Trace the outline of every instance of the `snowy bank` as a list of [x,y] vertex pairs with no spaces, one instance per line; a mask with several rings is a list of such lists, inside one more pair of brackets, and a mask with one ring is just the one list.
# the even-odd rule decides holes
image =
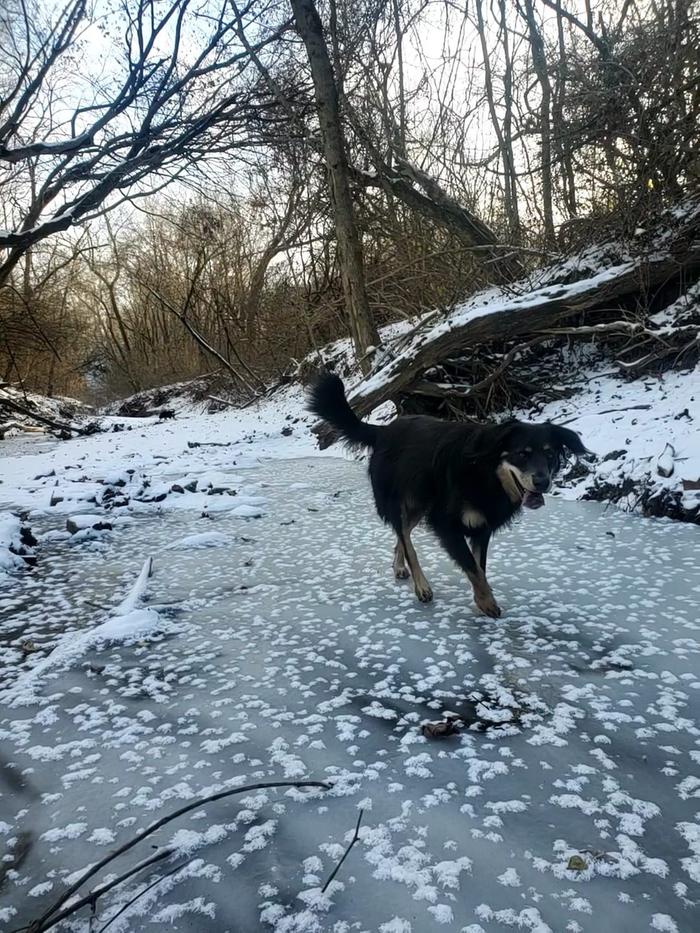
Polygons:
[[[560,477],[557,492],[567,498],[588,499],[613,502],[624,510],[700,523],[700,372],[668,372],[662,377],[625,381],[612,374],[594,369],[579,376],[575,393],[568,398],[546,404],[536,417],[568,426],[581,434],[587,447],[597,455],[595,461],[575,464]],[[534,413],[522,410],[518,415],[526,420]]]

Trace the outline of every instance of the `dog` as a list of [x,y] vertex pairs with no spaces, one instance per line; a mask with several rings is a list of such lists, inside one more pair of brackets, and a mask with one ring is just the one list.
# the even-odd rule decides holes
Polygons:
[[566,460],[566,451],[578,456],[587,453],[578,433],[550,423],[535,424],[513,421],[500,424],[476,424],[446,421],[428,416],[401,416],[385,426],[373,425],[359,419],[347,401],[344,385],[338,375],[327,373],[320,375],[309,390],[308,409],[332,427],[349,446],[370,450],[369,471],[377,512],[396,534],[393,569],[396,579],[407,579],[410,573],[418,600],[429,603],[434,595],[421,567],[410,535],[420,521],[425,521],[450,557],[455,561],[471,582],[476,606],[489,617],[497,618],[502,614],[486,577],[487,549],[494,531],[508,526],[523,506],[534,509],[544,505],[544,494],[550,490],[553,478]]

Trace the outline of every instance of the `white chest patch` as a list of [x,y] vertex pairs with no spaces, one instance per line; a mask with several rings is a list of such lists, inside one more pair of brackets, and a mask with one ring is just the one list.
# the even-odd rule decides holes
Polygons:
[[486,524],[485,516],[480,512],[478,510],[467,507],[462,511],[462,521],[464,525],[469,528],[476,528]]

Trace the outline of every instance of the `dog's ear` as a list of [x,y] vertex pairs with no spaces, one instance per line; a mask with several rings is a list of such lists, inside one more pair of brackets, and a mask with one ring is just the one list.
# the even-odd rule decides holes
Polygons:
[[551,428],[553,437],[556,443],[559,447],[568,449],[569,451],[577,456],[581,456],[590,453],[584,445],[577,433],[567,428],[552,424]]

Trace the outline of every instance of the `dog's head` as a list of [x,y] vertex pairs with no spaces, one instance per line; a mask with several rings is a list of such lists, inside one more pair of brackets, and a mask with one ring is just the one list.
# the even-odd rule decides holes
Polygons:
[[501,482],[511,499],[531,508],[536,508],[544,504],[543,493],[549,492],[554,477],[564,462],[568,451],[578,456],[587,452],[579,436],[572,430],[548,423],[537,425],[532,425],[520,422],[510,422],[500,427],[496,445],[498,465],[496,471]]

